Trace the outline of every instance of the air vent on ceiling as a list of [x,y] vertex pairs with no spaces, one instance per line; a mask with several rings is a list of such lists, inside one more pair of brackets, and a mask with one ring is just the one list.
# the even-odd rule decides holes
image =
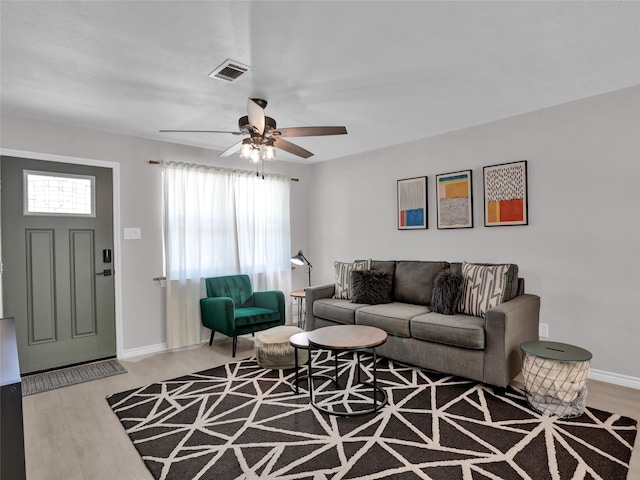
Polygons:
[[227,60],[217,67],[214,71],[209,74],[210,77],[231,83],[235,82],[242,78],[251,68],[248,66],[230,59]]

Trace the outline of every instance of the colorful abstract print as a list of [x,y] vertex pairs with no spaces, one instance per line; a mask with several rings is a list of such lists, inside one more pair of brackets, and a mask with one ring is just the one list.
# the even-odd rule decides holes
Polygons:
[[426,228],[426,177],[416,178],[417,179],[404,180],[398,184],[398,202],[399,228]]
[[526,162],[515,163],[485,168],[485,193],[487,224],[526,224]]
[[470,175],[466,173],[448,176],[442,176],[438,178],[438,200],[439,228],[446,228],[465,227],[472,226],[471,211],[471,200],[469,195],[470,189]]

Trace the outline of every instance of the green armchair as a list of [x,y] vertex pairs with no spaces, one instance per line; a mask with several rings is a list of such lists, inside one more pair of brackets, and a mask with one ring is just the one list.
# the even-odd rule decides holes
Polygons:
[[253,292],[250,280],[247,275],[233,275],[229,276],[205,278],[207,297],[200,300],[202,322],[204,326],[212,330],[209,345],[211,345],[216,331],[233,338],[232,356],[235,357],[237,344],[237,336],[267,329],[285,323],[285,305],[284,294],[280,291]]

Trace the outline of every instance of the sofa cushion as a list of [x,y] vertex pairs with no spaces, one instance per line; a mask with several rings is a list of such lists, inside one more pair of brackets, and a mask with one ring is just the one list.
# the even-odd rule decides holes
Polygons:
[[355,311],[359,308],[366,306],[366,304],[356,304],[343,299],[323,298],[313,302],[313,315],[322,318],[345,324],[355,324]]
[[434,284],[431,301],[429,308],[433,312],[449,315],[453,315],[456,311],[461,293],[462,274],[454,274],[449,271],[445,271],[437,275]]
[[461,298],[458,306],[458,311],[465,314],[481,317],[485,316],[488,310],[502,303],[511,292],[507,293],[507,289],[513,286],[507,284],[509,269],[513,266],[509,264],[488,266],[479,264],[471,264],[464,262],[462,268],[462,272],[463,280]]
[[460,347],[474,349],[484,349],[485,345],[485,324],[484,319],[472,316],[459,314],[453,315],[445,315],[434,312],[414,317],[410,322],[411,337],[418,339]]
[[256,307],[245,307],[243,308],[237,308],[234,310],[235,322],[236,327],[254,324],[265,323],[281,319],[279,311]]
[[355,313],[355,320],[356,324],[377,327],[383,329],[389,334],[408,338],[411,336],[409,322],[412,318],[430,312],[427,307],[419,305],[400,303],[395,302],[388,304],[365,306],[358,309]]
[[387,261],[371,260],[371,270],[381,271],[391,276],[392,280],[395,275],[396,265],[396,261]]
[[437,274],[447,269],[449,265],[447,262],[415,261],[397,261],[393,289],[393,299],[398,302],[415,304],[420,305],[429,305],[432,295],[433,283]]
[[353,303],[380,304],[391,303],[392,277],[382,271],[370,270],[355,270],[351,272],[351,297],[350,301]]
[[368,260],[358,261],[350,263],[338,262],[339,261],[334,262],[335,272],[335,279],[336,283],[335,287],[334,298],[339,299],[343,299],[350,300],[350,280],[351,272],[355,270],[369,270],[371,266],[371,259]]

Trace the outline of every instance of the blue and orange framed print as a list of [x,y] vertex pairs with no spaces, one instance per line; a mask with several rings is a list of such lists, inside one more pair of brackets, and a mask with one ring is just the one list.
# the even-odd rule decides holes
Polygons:
[[471,228],[474,226],[473,219],[472,182],[472,170],[465,170],[456,172],[436,175],[437,215],[437,229],[446,229]]
[[397,204],[398,230],[428,229],[427,208],[427,176],[398,180],[397,183]]

